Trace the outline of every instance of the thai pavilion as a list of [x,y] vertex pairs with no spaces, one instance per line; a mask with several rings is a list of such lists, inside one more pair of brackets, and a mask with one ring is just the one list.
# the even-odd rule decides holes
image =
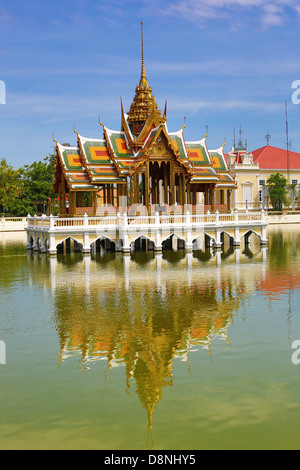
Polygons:
[[121,99],[121,131],[109,130],[98,118],[103,130],[103,138],[88,138],[81,135],[74,129],[77,136],[77,147],[63,146],[53,138],[56,143],[56,162],[54,192],[59,195],[60,209],[60,216],[97,215],[98,205],[108,205],[119,206],[121,196],[127,196],[127,205],[142,204],[150,211],[154,207],[163,211],[166,206],[177,206],[204,204],[205,210],[230,210],[231,191],[237,187],[229,172],[223,151],[224,145],[217,150],[209,151],[206,144],[207,135],[197,141],[185,141],[183,130],[185,125],[176,132],[168,132],[166,104],[163,113],[159,110],[146,77],[144,59],[143,38],[142,41],[142,56],[141,75],[130,110],[125,114]]

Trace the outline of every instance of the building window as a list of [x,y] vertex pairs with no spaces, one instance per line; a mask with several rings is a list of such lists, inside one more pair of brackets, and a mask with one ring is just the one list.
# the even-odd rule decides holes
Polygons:
[[292,185],[298,185],[298,179],[292,179]]
[[261,186],[265,186],[266,184],[266,180],[259,180],[259,185]]
[[253,184],[249,182],[247,182],[242,184],[243,188],[243,202],[246,203],[252,203],[253,201]]

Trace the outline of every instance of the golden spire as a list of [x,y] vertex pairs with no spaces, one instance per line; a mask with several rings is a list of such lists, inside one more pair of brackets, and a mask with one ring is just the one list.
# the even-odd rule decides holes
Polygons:
[[[145,69],[144,50],[143,26],[143,22],[141,22],[141,50],[142,56],[141,71],[141,75],[139,84],[136,88],[135,92],[135,96],[128,113],[128,122],[136,125],[136,129],[133,129],[135,135],[138,135],[142,129],[141,124],[146,122],[151,110],[154,98],[152,95],[152,90],[147,81]],[[138,122],[141,125],[137,125]]]
[[142,54],[142,59],[141,76],[141,81],[144,81],[144,79],[147,83],[145,70],[144,53],[144,46],[143,29],[143,22],[141,22],[141,36]]

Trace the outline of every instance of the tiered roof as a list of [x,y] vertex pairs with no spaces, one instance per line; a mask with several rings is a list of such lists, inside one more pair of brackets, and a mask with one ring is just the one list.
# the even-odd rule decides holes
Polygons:
[[64,146],[56,142],[57,156],[56,174],[55,175],[54,190],[57,194],[60,179],[62,176],[65,177],[66,182],[70,190],[96,190],[98,187],[93,185],[90,179],[87,171],[82,160],[81,153],[79,147],[74,147]]
[[197,141],[191,141],[186,143],[187,152],[188,154],[189,160],[192,166],[193,170],[192,182],[209,183],[216,183],[219,181],[217,173],[213,167],[209,153],[206,143],[206,137],[201,140]]
[[214,170],[216,171],[219,179],[219,181],[215,187],[221,189],[224,188],[231,188],[229,187],[235,188],[235,183],[232,177],[229,172],[225,156],[223,151],[224,145],[218,149],[209,151],[210,156]]
[[108,129],[104,126],[104,138],[86,138],[75,131],[77,135],[77,147],[67,147],[57,143],[57,153],[60,164],[70,190],[83,189],[94,189],[103,184],[126,183],[126,177],[131,175],[138,162],[149,157],[153,148],[163,140],[174,157],[174,160],[184,167],[190,178],[191,183],[215,183],[219,188],[226,187],[235,187],[235,183],[229,172],[222,147],[216,150],[207,150],[206,138],[196,141],[185,142],[183,128],[176,132],[167,132],[167,125],[163,122],[157,127],[150,126],[142,147],[137,150],[130,148],[128,137],[125,131],[116,131]]
[[82,136],[74,130],[77,135],[77,147],[64,147],[57,143],[57,161],[61,169],[56,172],[55,188],[59,187],[59,179],[64,175],[70,190],[81,189],[93,189],[103,184],[120,183],[126,184],[127,177],[133,175],[139,166],[143,164],[154,153],[158,155],[161,148],[164,155],[171,155],[176,163],[182,167],[191,183],[212,183],[229,187],[235,187],[234,181],[229,173],[223,152],[223,148],[209,152],[206,143],[207,134],[203,139],[192,142],[185,142],[183,131],[186,124],[177,132],[169,132],[167,127],[166,106],[163,115],[158,109],[155,99],[146,77],[144,62],[143,39],[142,40],[142,57],[141,78],[128,114],[124,113],[123,105],[121,100],[121,131],[109,130],[99,119],[99,122],[103,128],[103,138],[87,138]]

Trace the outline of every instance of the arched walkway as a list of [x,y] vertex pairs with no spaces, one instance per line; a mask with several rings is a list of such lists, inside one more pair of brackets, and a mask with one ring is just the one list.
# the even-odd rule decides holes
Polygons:
[[229,249],[234,243],[234,237],[225,231],[224,231],[222,232],[221,233],[221,242],[224,249],[225,250]]
[[98,253],[102,251],[103,250],[106,252],[115,252],[116,250],[116,242],[107,237],[101,237],[93,242],[90,246],[91,246],[91,249],[92,253]]
[[172,250],[185,249],[185,243],[186,243],[184,239],[175,234],[173,234],[170,236],[162,241],[162,249],[165,250]]
[[130,246],[133,251],[154,251],[155,249],[155,242],[149,238],[144,235],[142,235],[138,237],[130,243]]
[[260,243],[261,241],[261,237],[258,233],[253,230],[249,230],[249,231],[245,233],[245,234],[241,236],[241,240],[244,240],[244,244],[247,245],[249,245],[252,237],[256,242]]
[[83,244],[77,241],[74,237],[68,237],[56,245],[58,254],[59,253],[82,252],[83,250]]

